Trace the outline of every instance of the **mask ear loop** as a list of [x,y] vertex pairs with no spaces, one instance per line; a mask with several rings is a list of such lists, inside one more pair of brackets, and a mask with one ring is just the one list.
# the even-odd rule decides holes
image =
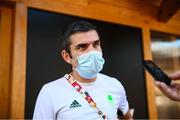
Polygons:
[[[78,56],[73,60],[72,60],[71,64],[73,64],[78,58]],[[72,65],[72,69],[75,70],[75,67]]]
[[77,57],[73,60],[72,60],[71,64],[72,64],[79,58]]

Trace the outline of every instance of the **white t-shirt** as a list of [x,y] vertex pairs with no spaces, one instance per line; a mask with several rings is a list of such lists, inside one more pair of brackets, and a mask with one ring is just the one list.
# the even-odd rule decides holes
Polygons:
[[[64,77],[49,83],[43,86],[38,96],[36,103],[34,112],[33,119],[50,119],[71,120],[99,120],[101,119],[99,115],[97,113],[89,104],[71,85]],[[117,109],[119,108],[123,113],[124,114],[129,110],[129,106],[126,98],[126,94],[124,89],[120,82],[116,79],[99,73],[95,82],[89,83],[79,83],[82,87],[83,89],[87,91],[92,98],[97,104],[101,111],[106,114],[107,118],[110,120],[116,120],[117,118]]]

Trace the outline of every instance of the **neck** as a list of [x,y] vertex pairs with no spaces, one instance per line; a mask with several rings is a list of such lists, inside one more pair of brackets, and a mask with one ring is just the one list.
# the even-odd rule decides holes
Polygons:
[[90,83],[96,81],[96,77],[91,79],[87,79],[82,77],[75,71],[74,70],[71,74],[75,80],[76,80],[83,83]]

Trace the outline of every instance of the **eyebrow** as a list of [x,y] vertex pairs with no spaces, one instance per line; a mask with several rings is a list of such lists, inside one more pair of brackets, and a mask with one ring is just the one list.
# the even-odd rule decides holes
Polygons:
[[77,45],[76,44],[75,48],[81,47],[85,47],[89,45],[89,43],[81,43]]
[[100,44],[100,40],[97,40],[92,43],[98,43],[99,42]]
[[[90,43],[80,43],[76,45],[76,48],[82,46],[86,46],[90,44]],[[101,41],[99,40],[97,40],[92,42],[91,43],[97,43]]]

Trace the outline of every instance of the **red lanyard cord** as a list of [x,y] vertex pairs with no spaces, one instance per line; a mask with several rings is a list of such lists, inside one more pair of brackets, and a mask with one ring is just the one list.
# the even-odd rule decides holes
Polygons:
[[87,91],[83,90],[79,83],[74,79],[73,79],[72,75],[68,74],[67,74],[63,77],[81,94],[81,97],[82,95],[85,99],[93,109],[97,111],[98,115],[104,120],[107,120],[107,116],[98,108],[96,103],[95,102],[92,98]]

